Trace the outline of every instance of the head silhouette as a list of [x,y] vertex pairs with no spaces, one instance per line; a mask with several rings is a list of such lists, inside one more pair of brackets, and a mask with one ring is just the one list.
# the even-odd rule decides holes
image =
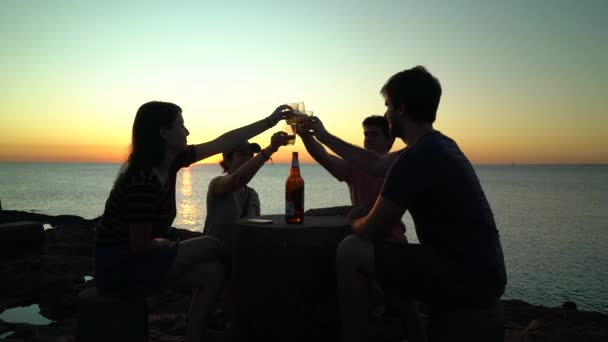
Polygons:
[[388,121],[385,117],[377,115],[372,115],[365,118],[362,124],[364,131],[364,142],[365,148],[369,149],[381,154],[386,154],[391,148],[395,139],[390,133],[389,125]]
[[231,173],[238,168],[244,164],[253,157],[254,153],[259,153],[261,149],[260,145],[256,143],[250,143],[246,141],[241,141],[238,145],[231,150],[222,152],[223,160],[219,163],[225,173]]
[[132,133],[131,150],[125,166],[128,170],[137,169],[145,171],[149,171],[161,162],[165,156],[167,143],[160,133],[162,129],[171,129],[181,115],[182,109],[173,103],[154,101],[143,104],[138,110],[133,124]]
[[438,80],[422,66],[416,66],[416,67],[402,71],[392,76],[384,85],[381,90],[381,94],[390,102],[394,110],[398,111],[402,110],[406,112],[409,119],[414,122],[421,123],[433,123],[436,118],[436,114],[442,92],[441,86]]

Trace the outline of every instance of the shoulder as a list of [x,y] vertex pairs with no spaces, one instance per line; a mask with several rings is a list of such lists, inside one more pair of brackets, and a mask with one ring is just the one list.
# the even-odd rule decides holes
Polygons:
[[425,159],[434,153],[444,149],[447,146],[455,143],[452,139],[444,135],[439,131],[433,131],[420,138],[417,143],[412,146],[409,146],[400,151],[397,157],[397,161],[400,161],[410,159]]
[[246,188],[250,195],[252,195],[258,197],[258,193],[257,192],[254,188],[247,186],[246,187]]
[[196,149],[194,145],[188,145],[185,151],[184,151],[177,156],[173,164],[173,167],[176,172],[180,169],[189,166],[196,161]]
[[207,197],[210,198],[214,198],[216,197],[214,193],[214,187],[217,182],[225,176],[221,175],[213,178],[209,181],[208,188]]
[[442,149],[456,145],[456,142],[451,138],[445,135],[439,131],[435,131],[422,138],[421,146],[426,149]]
[[134,169],[130,170],[127,170],[118,176],[113,187],[124,188],[139,187],[144,186],[148,187],[157,186],[158,181],[152,171],[146,171],[139,169]]
[[209,183],[210,187],[212,183],[213,184],[223,177],[225,176],[223,175],[219,175],[221,176],[217,176],[211,179]]

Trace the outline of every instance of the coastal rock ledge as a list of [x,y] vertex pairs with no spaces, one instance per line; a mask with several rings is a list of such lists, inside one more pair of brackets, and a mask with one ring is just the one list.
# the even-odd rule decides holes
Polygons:
[[[41,247],[39,237],[31,238],[32,248],[24,248],[22,254],[1,257],[0,265],[0,313],[8,309],[35,304],[39,304],[41,314],[53,322],[47,325],[35,325],[0,321],[0,336],[4,336],[5,341],[20,341],[65,342],[76,341],[76,297],[80,291],[94,285],[94,280],[85,280],[85,276],[92,276],[93,230],[98,218],[90,220],[70,215],[51,216],[19,211],[2,210],[0,214],[0,225],[17,222],[37,222],[52,227],[44,230],[44,240]],[[562,307],[554,308],[533,305],[517,300],[503,300],[504,314],[505,341],[563,341],[608,342],[608,316],[595,312],[577,311],[575,303],[567,302]],[[149,341],[180,341],[185,331],[185,316],[189,303],[189,293],[168,291],[148,298],[149,316]],[[183,240],[201,235],[187,230],[173,228],[171,233]],[[3,244],[9,243],[10,237],[3,233]],[[21,245],[25,241],[19,236]]]

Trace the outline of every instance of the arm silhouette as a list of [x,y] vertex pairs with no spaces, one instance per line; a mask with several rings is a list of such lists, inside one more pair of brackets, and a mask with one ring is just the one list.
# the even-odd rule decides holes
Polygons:
[[214,155],[231,149],[236,146],[239,142],[250,139],[252,137],[257,135],[274,126],[292,112],[292,108],[286,105],[278,106],[271,115],[266,118],[253,123],[230,131],[221,135],[213,140],[201,144],[195,145],[196,161],[204,159]]
[[373,176],[383,177],[386,173],[388,169],[395,159],[399,152],[392,152],[386,155],[382,155],[370,150],[355,146],[340,139],[327,131],[318,117],[314,117],[306,120],[303,124],[306,130],[310,132],[322,143],[333,151],[343,159],[352,165],[360,169]]
[[302,133],[300,135],[304,144],[306,149],[312,157],[330,173],[335,178],[340,181],[351,182],[351,167],[346,161],[338,157],[329,154],[323,146],[310,134]]
[[271,138],[271,143],[259,153],[231,173],[217,179],[213,184],[213,189],[209,189],[213,192],[213,196],[221,196],[225,194],[236,190],[245,186],[253,177],[264,164],[266,160],[282,146],[286,145],[288,142],[287,134],[282,132],[276,132]]

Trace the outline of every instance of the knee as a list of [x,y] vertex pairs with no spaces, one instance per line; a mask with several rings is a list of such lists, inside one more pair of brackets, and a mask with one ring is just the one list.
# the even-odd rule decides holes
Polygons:
[[225,269],[224,265],[220,262],[216,261],[211,261],[200,264],[197,269],[197,276],[196,278],[200,280],[203,287],[209,285],[210,282],[214,283],[221,282],[225,279]]
[[348,235],[339,245],[336,254],[336,265],[338,269],[353,268],[369,268],[368,266],[373,260],[373,248],[372,244],[356,235]]
[[216,259],[220,258],[222,250],[221,249],[221,244],[219,240],[213,237],[206,236],[200,238],[199,245],[199,250],[203,259]]
[[203,264],[206,274],[215,278],[224,278],[225,272],[225,267],[222,262],[216,261],[212,261],[214,262],[210,262]]
[[217,238],[209,236],[200,237],[203,242],[208,245],[208,248],[215,248],[215,249],[219,248],[221,244],[219,240]]

